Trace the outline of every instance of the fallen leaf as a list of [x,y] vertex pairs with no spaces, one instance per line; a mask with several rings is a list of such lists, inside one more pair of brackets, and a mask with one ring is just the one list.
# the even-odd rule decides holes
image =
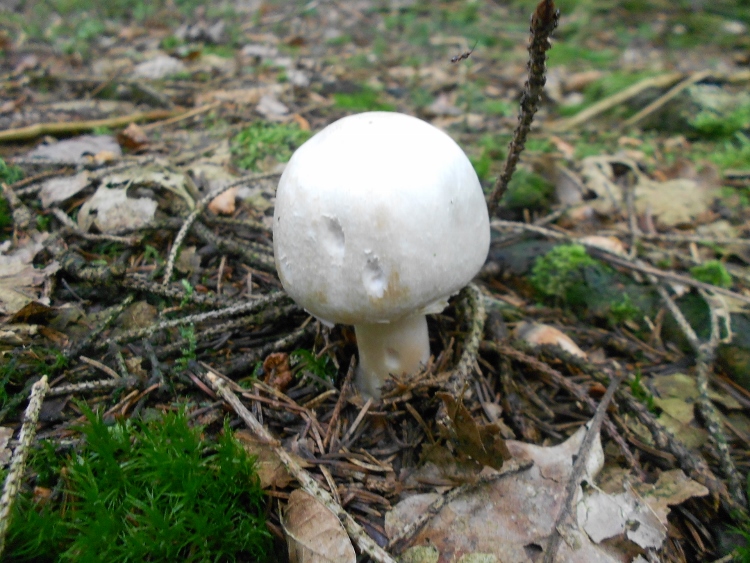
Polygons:
[[40,197],[43,209],[49,208],[53,203],[62,202],[83,190],[88,186],[90,180],[88,172],[82,172],[73,176],[67,176],[56,178],[51,178],[43,183],[40,192]]
[[505,460],[511,457],[500,428],[497,424],[477,424],[473,417],[460,398],[456,400],[453,396],[447,393],[438,393],[437,397],[441,399],[445,405],[449,417],[453,425],[452,432],[452,437],[457,443],[457,449],[481,464],[497,469],[501,468]]
[[590,236],[585,236],[579,239],[582,243],[596,247],[614,254],[625,256],[627,253],[625,246],[617,237],[611,236],[588,235]]
[[95,155],[103,151],[108,151],[119,157],[122,153],[119,145],[113,136],[107,135],[85,135],[45,145],[38,146],[27,154],[28,158],[47,160],[63,164],[77,164],[84,163],[87,155]]
[[336,515],[311,495],[298,489],[291,494],[285,511],[282,518],[282,525],[286,534],[290,563],[354,563],[356,559],[355,551],[345,530]]
[[231,215],[235,212],[236,206],[236,199],[239,188],[240,187],[236,186],[225,191],[211,201],[208,206],[209,209],[216,214]]
[[94,195],[87,201],[83,205],[79,211],[78,218],[78,224],[82,231],[88,232],[93,224],[103,233],[133,230],[148,224],[153,218],[157,207],[156,201],[148,198],[128,198],[127,193],[127,188],[117,188],[111,189],[101,184]]
[[[294,480],[273,449],[269,444],[257,440],[252,433],[246,430],[239,430],[234,433],[235,437],[249,454],[255,458],[255,467],[262,489],[274,488],[279,489],[284,489]],[[287,452],[302,468],[310,467],[310,464],[296,454]]]
[[597,543],[613,537],[624,535],[643,549],[659,549],[667,536],[668,516],[671,506],[678,505],[690,498],[708,495],[709,489],[686,477],[680,469],[663,472],[655,484],[639,483],[633,487],[626,483],[624,492],[614,495],[596,490],[579,501],[577,508],[579,521],[591,539]]
[[136,77],[156,80],[185,71],[187,68],[183,62],[176,58],[165,55],[160,55],[150,60],[137,64],[132,73]]
[[197,247],[193,246],[189,246],[182,249],[175,263],[175,268],[180,272],[191,276],[194,273],[200,272],[201,257],[197,253]]
[[41,297],[40,286],[59,269],[59,264],[55,262],[50,263],[44,269],[35,268],[33,264],[34,257],[44,246],[48,233],[36,233],[33,237],[20,242],[17,248],[12,253],[5,253],[9,244],[3,245],[5,248],[0,247],[0,313],[7,314],[14,314],[33,301],[38,301],[43,305],[49,305],[49,299]]
[[285,353],[271,353],[265,359],[263,363],[263,369],[266,375],[264,381],[273,387],[283,392],[289,387],[293,380],[293,376],[290,369],[289,360],[289,355]]
[[634,204],[636,211],[640,214],[650,213],[657,218],[659,223],[665,227],[672,227],[689,224],[711,207],[712,202],[719,194],[718,185],[711,175],[676,178],[664,181],[652,180],[642,172],[634,160],[624,157],[598,156],[583,158],[581,174],[588,188],[598,197],[585,203],[602,215],[608,216],[624,206],[625,198],[622,188],[616,181],[613,165],[626,168],[635,177],[635,184],[632,188],[634,196]]
[[130,123],[125,129],[118,133],[117,139],[121,146],[137,151],[143,149],[150,144],[150,140],[143,129],[135,123]]
[[255,108],[256,111],[268,119],[277,119],[285,116],[289,114],[289,108],[275,97],[273,94],[263,94]]
[[[532,562],[532,554],[538,553],[546,544],[562,505],[573,464],[585,434],[585,426],[581,428],[563,444],[545,448],[508,439],[506,444],[512,456],[496,478],[468,488],[466,492],[444,505],[411,542],[412,546],[433,546],[439,551],[439,562],[455,561],[470,554],[492,555],[504,563]],[[416,495],[398,503],[386,516],[386,532],[390,538],[419,516],[438,497],[433,493],[428,496]],[[602,562],[613,563],[619,560],[598,547],[581,532],[578,538],[580,546],[576,552],[563,541],[555,560],[559,562]],[[598,436],[592,447],[587,464],[587,479],[591,480],[602,467],[604,456]],[[520,465],[524,460],[534,462],[529,466]]]
[[582,358],[587,358],[586,353],[581,350],[575,342],[559,330],[554,327],[545,324],[535,323],[529,323],[524,321],[518,324],[514,332],[515,337],[524,341],[532,346],[547,345],[556,345],[563,349],[564,351]]

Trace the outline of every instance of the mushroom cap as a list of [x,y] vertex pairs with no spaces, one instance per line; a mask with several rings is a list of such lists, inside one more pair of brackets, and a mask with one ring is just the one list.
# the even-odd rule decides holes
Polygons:
[[312,137],[293,154],[282,175],[278,186],[273,223],[274,253],[280,281],[293,299],[316,317],[333,323],[354,324],[386,322],[419,312],[430,313],[442,311],[449,297],[468,283],[484,264],[489,248],[490,232],[487,208],[479,180],[467,156],[447,134],[422,120],[399,113],[369,112],[341,118]]

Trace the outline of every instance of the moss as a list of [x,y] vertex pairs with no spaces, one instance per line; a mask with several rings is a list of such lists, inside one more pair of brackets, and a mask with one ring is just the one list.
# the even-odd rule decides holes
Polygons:
[[536,209],[546,207],[550,202],[551,197],[554,193],[554,186],[537,174],[528,171],[523,169],[518,169],[509,183],[508,189],[502,200],[504,205],[510,209]]
[[721,262],[717,260],[710,260],[691,268],[690,272],[693,277],[698,280],[707,283],[720,287],[727,288],[731,287],[732,283],[732,277]]
[[341,92],[333,94],[334,101],[337,108],[348,110],[353,112],[372,111],[394,111],[396,107],[391,104],[385,103],[380,100],[380,93],[368,87],[361,87],[357,92]]
[[586,249],[580,244],[569,244],[555,247],[543,256],[537,259],[532,269],[530,280],[534,288],[546,297],[551,297],[562,301],[570,289],[577,283],[581,281],[582,269],[590,267],[595,267],[600,264],[586,253]]
[[263,496],[251,459],[227,429],[215,444],[202,437],[201,428],[191,428],[184,412],[170,413],[147,422],[119,422],[111,426],[83,406],[88,422],[79,429],[85,437],[85,447],[61,462],[48,448],[37,453],[31,465],[41,469],[56,465],[58,481],[54,483],[54,475],[39,473],[39,485],[64,488],[65,494],[38,507],[28,495],[22,495],[11,523],[6,553],[13,553],[13,561],[265,561],[272,545],[265,525]]
[[249,170],[258,170],[259,163],[271,157],[279,162],[285,162],[289,160],[293,151],[306,140],[310,137],[310,132],[301,130],[296,124],[275,124],[259,121],[244,129],[231,140],[231,150],[234,156],[235,163],[241,168]]

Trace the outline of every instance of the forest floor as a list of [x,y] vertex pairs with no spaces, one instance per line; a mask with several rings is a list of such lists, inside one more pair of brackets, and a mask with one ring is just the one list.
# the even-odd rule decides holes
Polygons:
[[467,153],[487,194],[503,170],[527,74],[530,2],[379,0],[294,2],[245,0],[208,7],[197,1],[10,0],[0,10],[0,436],[0,457],[8,492],[0,501],[0,546],[3,561],[109,560],[262,561],[298,561],[564,561],[750,561],[746,484],[750,455],[750,9],[739,1],[563,1],[547,64],[547,85],[518,169],[493,219],[490,257],[475,281],[428,321],[433,357],[422,373],[395,377],[378,400],[364,400],[350,384],[357,345],[351,327],[326,328],[288,299],[276,275],[271,234],[275,189],[285,162],[303,141],[340,117],[364,111],[398,111],[422,118],[447,132]]

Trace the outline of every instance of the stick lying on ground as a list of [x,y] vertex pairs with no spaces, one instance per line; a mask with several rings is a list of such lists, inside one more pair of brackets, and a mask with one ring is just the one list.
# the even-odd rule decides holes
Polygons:
[[274,451],[290,474],[296,479],[304,490],[321,502],[338,517],[352,540],[356,543],[360,550],[378,563],[396,563],[365,531],[333,498],[330,493],[320,487],[317,483],[286,451],[258,421],[250,411],[246,408],[224,380],[213,372],[207,370],[200,375],[205,379],[214,391],[231,406],[257,438],[267,443]]
[[49,388],[46,374],[32,386],[28,405],[24,415],[24,419],[19,436],[19,441],[12,458],[9,471],[4,482],[2,497],[0,497],[0,555],[2,554],[5,544],[5,537],[9,526],[11,509],[18,493],[31,443],[36,433],[36,425],[44,397]]

